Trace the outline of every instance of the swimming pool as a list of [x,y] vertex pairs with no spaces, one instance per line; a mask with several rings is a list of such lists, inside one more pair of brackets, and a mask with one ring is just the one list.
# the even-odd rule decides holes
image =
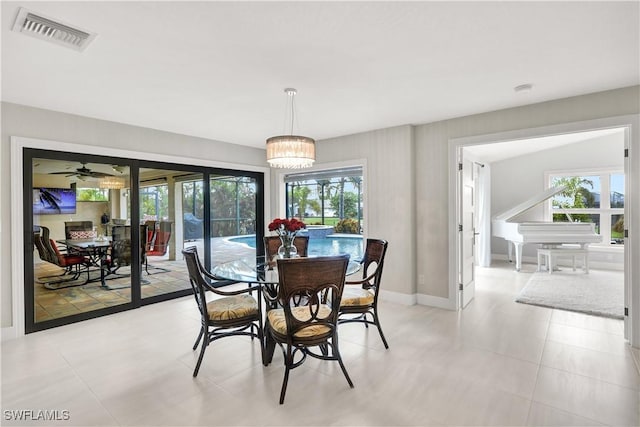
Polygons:
[[[361,236],[347,235],[330,235],[324,238],[313,238],[309,240],[308,254],[317,256],[328,255],[337,255],[343,253],[349,253],[352,259],[360,260],[363,255],[363,239]],[[234,243],[244,244],[252,248],[256,247],[256,235],[246,235],[248,236],[230,237],[228,241]]]

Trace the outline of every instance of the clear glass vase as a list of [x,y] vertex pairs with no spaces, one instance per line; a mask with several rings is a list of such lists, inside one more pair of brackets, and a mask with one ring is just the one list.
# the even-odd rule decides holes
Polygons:
[[288,236],[284,235],[280,237],[282,245],[278,249],[278,258],[292,258],[297,256],[297,249],[294,244],[295,236]]

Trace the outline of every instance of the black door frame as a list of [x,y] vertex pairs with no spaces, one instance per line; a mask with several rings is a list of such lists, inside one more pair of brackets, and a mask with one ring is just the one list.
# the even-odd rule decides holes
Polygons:
[[[34,284],[33,220],[32,202],[33,174],[32,166],[34,158],[40,158],[89,163],[103,163],[123,165],[130,167],[131,187],[131,219],[137,218],[139,214],[139,169],[144,168],[178,170],[202,174],[204,199],[204,261],[207,268],[211,268],[210,221],[210,177],[222,175],[251,177],[256,181],[256,253],[263,251],[264,215],[264,173],[186,164],[143,160],[100,155],[32,148],[24,148],[23,157],[23,173],[24,251],[23,256],[25,268],[24,275],[25,333],[30,333],[133,309],[146,305],[182,297],[192,293],[191,289],[179,290],[165,294],[142,298],[141,291],[141,269],[131,268],[131,299],[129,303],[35,323],[34,293]],[[132,227],[131,240],[132,247],[138,247],[140,243],[139,227]],[[132,265],[141,265],[139,251],[132,251]]]

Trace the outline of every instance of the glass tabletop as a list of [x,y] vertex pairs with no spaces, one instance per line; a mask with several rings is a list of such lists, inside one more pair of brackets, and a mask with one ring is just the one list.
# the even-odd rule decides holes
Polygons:
[[[260,283],[278,283],[278,276],[275,262],[271,262],[264,256],[252,256],[250,257],[244,257],[240,258],[220,264],[212,268],[211,273],[218,278],[243,282]],[[360,268],[360,262],[353,260],[349,260],[346,272],[347,276],[358,272]]]

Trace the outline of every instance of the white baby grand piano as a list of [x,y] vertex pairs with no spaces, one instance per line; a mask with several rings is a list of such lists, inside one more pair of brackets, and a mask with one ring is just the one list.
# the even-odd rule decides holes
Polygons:
[[519,222],[512,220],[517,216],[534,207],[565,189],[563,186],[551,188],[494,217],[492,221],[492,232],[493,236],[505,238],[508,244],[508,259],[512,263],[512,251],[515,246],[516,264],[516,270],[521,271],[522,250],[523,244],[540,244],[548,246],[566,244],[580,244],[584,250],[591,243],[597,243],[602,241],[602,236],[596,233],[594,223],[569,222]]

